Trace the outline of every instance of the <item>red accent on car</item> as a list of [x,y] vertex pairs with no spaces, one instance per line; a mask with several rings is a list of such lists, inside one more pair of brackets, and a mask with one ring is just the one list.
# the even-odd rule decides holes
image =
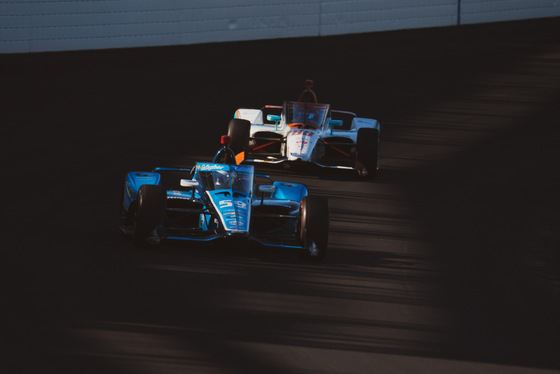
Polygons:
[[231,137],[227,135],[223,135],[222,137],[221,135],[221,144],[223,145],[227,145],[231,144]]
[[282,140],[283,139],[279,139],[268,143],[252,148],[252,151],[255,151],[266,147],[276,143]]
[[351,158],[349,157],[353,157],[351,155],[332,145],[327,142],[328,141],[322,140],[323,143],[333,149],[339,152],[345,156]]

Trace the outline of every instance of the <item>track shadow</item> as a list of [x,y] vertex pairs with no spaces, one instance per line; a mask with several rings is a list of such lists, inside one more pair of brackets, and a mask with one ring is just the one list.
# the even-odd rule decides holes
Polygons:
[[[3,365],[13,372],[198,372],[310,372],[291,368],[291,363],[314,365],[293,353],[321,351],[312,359],[323,362],[334,352],[391,355],[409,363],[416,357],[522,366],[528,368],[559,368],[556,316],[549,300],[515,274],[518,244],[528,242],[521,234],[525,216],[538,217],[557,189],[536,186],[557,186],[557,144],[558,92],[555,85],[548,93],[556,100],[538,97],[532,111],[506,126],[513,130],[505,144],[496,138],[442,161],[438,145],[461,148],[471,143],[411,132],[417,118],[437,119],[444,128],[452,121],[494,116],[494,108],[471,114],[472,107],[430,115],[429,111],[452,98],[477,97],[475,106],[484,104],[488,98],[477,96],[477,80],[501,73],[522,59],[534,60],[549,49],[553,52],[545,65],[557,72],[558,19],[506,24],[333,37],[161,48],[2,56],[0,61],[9,97],[5,114],[7,173],[18,179],[7,191],[5,209],[12,216],[3,245],[7,257],[6,303],[9,315],[3,326]],[[196,155],[211,157],[218,139],[236,107],[255,107],[291,98],[306,78],[315,78],[319,99],[382,121],[383,137],[406,154],[392,155],[391,167],[380,173],[379,179],[349,191],[332,191],[329,183],[319,184],[317,192],[338,201],[348,200],[353,206],[334,209],[333,237],[338,240],[322,265],[300,262],[291,251],[235,246],[200,247],[171,244],[158,251],[138,250],[116,232],[116,193],[105,185],[113,179],[116,192],[122,173],[132,166],[189,162]],[[277,170],[281,176],[321,181],[357,183],[338,172],[328,176]],[[260,50],[296,50],[297,64],[253,53]],[[403,206],[411,202],[414,210],[406,213],[365,212],[372,204]],[[437,307],[449,310],[443,318],[405,320]],[[417,170],[399,164],[408,157],[429,159],[428,166]],[[421,256],[394,243],[436,245]],[[371,372],[372,358],[365,369],[347,361],[349,371]],[[352,95],[357,81],[369,89],[367,95]],[[358,228],[354,216],[362,216],[373,228]],[[518,85],[529,88],[534,74],[526,73]],[[505,147],[510,160],[505,168],[497,162]],[[330,58],[332,49],[353,59]],[[421,225],[418,231],[405,230],[410,222]],[[521,124],[533,128],[528,141]],[[433,286],[447,286],[441,293],[428,290]],[[278,72],[264,77],[257,68]],[[542,201],[526,198],[534,194],[544,194]],[[87,137],[77,133],[77,128],[88,129]],[[416,266],[433,262],[433,269]],[[373,246],[388,242],[384,250]],[[528,162],[531,170],[518,168]],[[395,311],[406,316],[398,321]]]

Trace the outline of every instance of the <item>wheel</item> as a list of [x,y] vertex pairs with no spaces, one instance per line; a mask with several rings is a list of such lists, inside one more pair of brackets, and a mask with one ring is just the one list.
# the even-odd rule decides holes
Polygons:
[[298,227],[298,235],[304,247],[301,253],[301,258],[319,261],[325,257],[328,244],[329,216],[329,208],[327,198],[318,196],[306,196],[302,199]]
[[231,138],[231,142],[230,147],[236,155],[242,152],[247,152],[248,148],[249,141],[250,135],[250,129],[251,125],[250,121],[241,119],[233,118],[235,119],[231,119],[228,125],[228,134]]
[[161,239],[167,199],[166,191],[162,186],[156,185],[142,185],[138,192],[136,221],[134,233],[134,240],[136,244],[140,246],[153,245],[158,245]]
[[126,180],[126,176],[123,176],[121,186],[119,203],[120,201],[120,211],[119,228],[122,233],[128,236],[133,236],[136,217],[136,200],[130,203],[127,209],[125,209]]
[[365,167],[365,173],[361,170],[358,170],[361,176],[367,177],[369,179],[375,178],[378,169],[379,147],[379,133],[377,129],[369,128],[361,128],[358,130],[357,143],[357,154],[356,159],[359,169],[361,166]]

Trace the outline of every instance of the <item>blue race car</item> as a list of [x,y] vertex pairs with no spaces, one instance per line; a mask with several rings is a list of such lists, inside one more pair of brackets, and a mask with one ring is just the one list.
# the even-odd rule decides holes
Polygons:
[[212,162],[199,162],[191,169],[157,167],[152,172],[134,171],[126,174],[122,191],[121,218],[120,229],[139,245],[159,245],[163,240],[208,241],[219,239],[231,240],[235,239],[252,240],[267,246],[291,248],[299,251],[302,257],[319,260],[324,258],[328,245],[329,213],[328,201],[325,197],[308,195],[308,190],[303,184],[274,181],[268,176],[256,174],[253,165],[236,165],[234,153],[228,146],[231,141],[231,137],[226,136],[222,138],[223,148],[218,151]]

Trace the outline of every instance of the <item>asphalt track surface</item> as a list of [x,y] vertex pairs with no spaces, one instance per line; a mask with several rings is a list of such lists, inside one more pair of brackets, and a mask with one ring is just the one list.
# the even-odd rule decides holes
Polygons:
[[[560,369],[559,275],[560,172],[560,18],[530,21],[332,37],[157,48],[0,56],[4,97],[2,108],[2,254],[3,272],[1,349],[3,373],[51,372],[70,373],[554,373]],[[331,214],[330,249],[323,264],[301,262],[293,252],[234,244],[195,246],[169,242],[157,251],[138,249],[117,230],[120,181],[125,171],[150,169],[155,166],[186,166],[212,157],[235,109],[273,104],[297,97],[305,79],[313,79],[319,100],[340,109],[379,119],[382,124],[381,172],[375,182],[359,181],[353,175],[309,170],[261,169],[277,178],[306,183],[311,193],[329,197]]]

